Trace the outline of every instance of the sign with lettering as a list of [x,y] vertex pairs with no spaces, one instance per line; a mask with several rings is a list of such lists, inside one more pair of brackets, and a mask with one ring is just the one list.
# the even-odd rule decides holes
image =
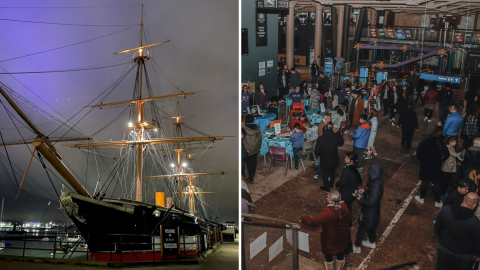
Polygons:
[[162,224],[161,229],[161,236],[163,248],[163,254],[166,255],[175,255],[179,254],[179,232],[178,227],[172,226],[163,226]]
[[374,38],[378,38],[379,36],[377,32],[377,31],[376,27],[369,27],[369,29],[370,37]]
[[367,78],[368,76],[368,68],[360,68],[360,77],[363,78]]
[[455,31],[454,34],[455,41],[459,43],[464,43],[465,41],[464,33],[462,32]]
[[393,28],[385,28],[386,34],[387,37],[392,38],[396,38],[395,31]]
[[386,36],[385,31],[383,28],[379,28],[377,29],[379,37],[385,37]]
[[413,40],[414,39],[413,35],[411,31],[411,29],[404,29],[405,39],[409,40]]
[[325,108],[325,103],[321,102],[323,103],[320,103],[321,112],[324,113],[326,111]]
[[331,58],[325,58],[325,75],[333,75],[333,59]]
[[443,82],[456,83],[456,84],[460,83],[460,78],[458,77],[454,77],[438,75],[425,74],[421,74],[420,77],[420,79],[432,80],[434,81]]
[[280,123],[276,123],[274,124],[275,134],[279,135],[281,132],[281,125]]
[[257,13],[256,24],[256,47],[260,47],[267,46],[267,14],[265,13]]
[[403,29],[395,29],[395,32],[397,39],[405,39],[405,37]]

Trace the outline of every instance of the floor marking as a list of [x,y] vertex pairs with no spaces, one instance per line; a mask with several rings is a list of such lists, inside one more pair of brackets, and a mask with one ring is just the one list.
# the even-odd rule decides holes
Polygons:
[[[369,262],[375,250],[379,248],[379,246],[383,243],[390,233],[410,203],[414,197],[414,195],[419,187],[420,187],[421,182],[419,181],[408,197],[407,197],[398,211],[392,220],[389,225],[385,230],[380,239],[377,243],[376,248],[371,250],[367,256],[362,262],[357,269],[359,270],[362,269],[366,269]],[[397,172],[403,167],[403,163],[402,165]],[[390,178],[393,179],[395,175]]]

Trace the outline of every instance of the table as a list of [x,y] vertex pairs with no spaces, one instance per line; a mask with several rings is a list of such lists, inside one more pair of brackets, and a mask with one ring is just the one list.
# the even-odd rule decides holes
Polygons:
[[269,113],[271,114],[266,114],[262,116],[258,117],[255,117],[253,124],[259,125],[260,131],[264,131],[270,124],[271,121],[275,119],[276,115],[273,113]]
[[[266,138],[270,135],[275,133],[275,129],[267,129],[269,130],[262,131],[262,143],[260,151],[260,154],[265,156],[269,151],[269,146],[272,146],[283,147],[286,149],[286,153],[290,155],[291,158],[293,158],[293,148],[292,144],[289,139],[286,139],[282,137],[279,139],[275,139],[267,140]],[[288,128],[282,128],[282,130],[286,130],[290,131],[290,129]]]
[[[287,95],[286,102],[286,106],[292,106],[293,102],[291,98],[290,99],[290,95]],[[301,101],[303,102],[301,103],[304,103],[304,108],[309,105],[309,99],[305,99]]]
[[[321,109],[310,109],[312,110],[308,110],[306,114],[307,114],[307,118],[309,119],[311,124],[316,124],[320,123],[323,119],[323,116],[321,116]],[[335,110],[331,109],[326,109],[326,112],[330,112],[330,114],[334,114],[336,113]],[[315,116],[312,114],[316,114],[320,116]]]

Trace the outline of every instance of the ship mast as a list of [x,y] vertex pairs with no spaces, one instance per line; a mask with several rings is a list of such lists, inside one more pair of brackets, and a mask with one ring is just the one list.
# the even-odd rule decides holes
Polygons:
[[[136,200],[142,202],[142,175],[143,153],[143,145],[137,145],[137,167],[136,190]],[[143,3],[142,5],[141,21],[140,40],[140,44],[139,55],[136,59],[138,62],[139,68],[138,91],[138,99],[142,100],[142,71],[144,59],[142,45],[143,47]],[[137,134],[137,141],[143,141],[143,137],[144,127],[143,128],[144,119],[143,102],[139,102],[137,107],[138,111],[137,124],[136,130]]]

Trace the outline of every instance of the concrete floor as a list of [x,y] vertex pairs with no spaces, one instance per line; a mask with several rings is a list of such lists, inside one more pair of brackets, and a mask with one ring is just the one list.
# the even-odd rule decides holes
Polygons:
[[5,270],[15,269],[16,270],[28,270],[32,269],[39,270],[85,270],[108,269],[117,269],[126,270],[131,269],[140,270],[163,269],[195,270],[199,270],[232,269],[239,269],[239,249],[238,240],[234,243],[224,243],[214,252],[205,258],[201,264],[197,265],[170,265],[152,266],[130,267],[119,267],[121,268],[90,266],[82,266],[59,264],[55,264],[39,262],[8,261],[0,261],[0,269]]

